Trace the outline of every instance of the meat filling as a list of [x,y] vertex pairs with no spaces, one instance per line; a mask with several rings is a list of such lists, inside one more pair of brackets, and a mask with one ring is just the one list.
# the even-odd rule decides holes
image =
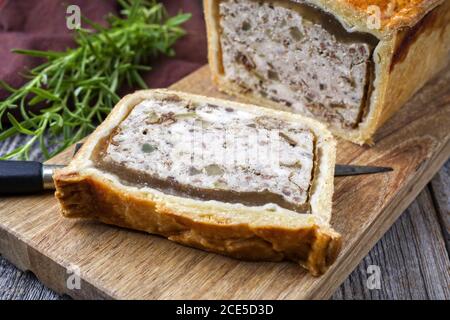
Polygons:
[[221,0],[219,6],[220,23],[221,33],[220,38],[224,75],[226,79],[238,85],[243,93],[250,93],[280,103],[295,112],[317,117],[322,120],[344,128],[356,127],[361,120],[369,97],[373,76],[372,56],[377,40],[370,35],[347,32],[334,17],[300,0],[259,1],[253,0]]
[[94,159],[96,166],[116,175],[126,184],[143,187],[147,186],[169,194],[204,200],[211,200],[255,206],[260,206],[272,203],[284,208],[302,213],[309,213],[309,191],[314,172],[314,134],[308,129],[299,124],[286,122],[227,107],[223,107],[211,104],[187,101],[176,98],[147,100],[137,105],[111,135],[98,144]]

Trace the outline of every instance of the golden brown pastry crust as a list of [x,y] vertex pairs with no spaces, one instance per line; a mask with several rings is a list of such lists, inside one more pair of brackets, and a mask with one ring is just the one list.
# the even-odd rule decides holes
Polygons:
[[[377,36],[380,41],[374,52],[375,76],[371,98],[365,116],[357,128],[353,129],[346,129],[336,126],[329,126],[330,130],[336,135],[357,144],[373,144],[375,132],[429,80],[448,64],[450,57],[450,1],[426,0],[397,1],[397,10],[395,15],[385,20],[385,26],[378,30],[367,29],[367,15],[364,8],[372,4],[387,6],[389,0],[360,1],[356,0],[308,0],[307,2],[314,4],[329,12],[356,31],[367,32]],[[213,81],[221,91],[238,97],[248,103],[264,106],[290,112],[289,108],[275,102],[244,92],[235,84],[229,82],[224,78],[219,37],[220,27],[219,28],[218,0],[204,0],[204,7],[208,38],[208,56]]]
[[[55,194],[61,205],[63,215],[72,218],[87,218],[96,219],[106,223],[162,235],[175,242],[241,259],[270,261],[293,260],[306,268],[314,275],[321,275],[336,258],[341,246],[341,236],[329,227],[331,208],[335,154],[335,141],[323,126],[312,120],[297,116],[299,120],[311,127],[319,137],[318,146],[321,160],[317,164],[317,172],[311,191],[312,214],[300,214],[286,211],[274,221],[269,219],[280,212],[271,213],[260,208],[240,207],[229,204],[211,203],[159,194],[153,191],[122,185],[118,179],[92,166],[90,157],[98,141],[113,130],[123,119],[131,109],[144,99],[151,98],[153,94],[173,94],[174,92],[163,90],[150,90],[135,93],[122,99],[105,121],[88,139],[67,168],[55,172],[54,179],[57,190]],[[230,105],[247,110],[250,108],[259,113],[283,119],[291,119],[292,115],[261,108],[176,92],[174,93],[184,98],[203,99],[215,104]]]
[[[381,38],[390,36],[397,31],[406,27],[411,27],[421,20],[427,13],[444,2],[446,0],[308,0],[312,3],[326,11],[330,12],[340,17],[340,19],[348,25],[354,27],[359,31],[371,33]],[[368,28],[367,22],[372,14],[370,10],[370,6],[377,6],[381,12],[381,29],[375,30]]]

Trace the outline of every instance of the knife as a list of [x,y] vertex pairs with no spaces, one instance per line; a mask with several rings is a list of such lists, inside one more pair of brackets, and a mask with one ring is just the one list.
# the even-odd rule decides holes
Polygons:
[[[54,190],[53,174],[56,169],[64,168],[65,165],[44,164],[40,162],[32,161],[0,161],[0,194],[24,194],[37,193],[46,190]],[[336,165],[335,170],[335,177],[363,175],[389,172],[394,170],[389,167],[366,166],[344,165]],[[77,152],[82,144],[76,144],[74,152],[74,156]]]

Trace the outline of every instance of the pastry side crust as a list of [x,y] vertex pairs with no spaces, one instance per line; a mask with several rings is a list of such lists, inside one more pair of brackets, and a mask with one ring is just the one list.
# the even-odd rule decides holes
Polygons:
[[166,95],[175,94],[183,98],[200,100],[221,105],[230,105],[237,109],[250,110],[259,114],[292,121],[292,115],[282,112],[214,99],[165,90],[146,90],[130,95],[121,100],[101,126],[89,137],[68,167],[56,172],[54,178],[57,190],[55,194],[61,205],[63,215],[72,218],[89,218],[99,220],[106,223],[162,235],[175,242],[241,259],[270,261],[293,260],[306,268],[314,275],[321,275],[336,258],[341,245],[341,236],[329,226],[331,211],[335,157],[335,141],[325,127],[316,121],[295,115],[312,130],[319,139],[315,144],[320,156],[310,195],[312,214],[299,214],[291,211],[271,212],[260,207],[248,207],[238,204],[228,204],[215,201],[201,201],[163,194],[150,188],[138,188],[121,184],[117,177],[97,169],[89,158],[99,140],[109,134],[128,114],[134,106],[154,95]]
[[380,103],[381,112],[377,123],[377,128],[384,123],[418,91],[431,79],[447,66],[450,61],[450,1],[447,1],[437,8],[430,12],[418,23],[414,27],[402,30],[396,33],[392,41],[385,44],[387,52],[393,52],[388,58],[383,59],[383,71],[387,75],[384,80],[380,85],[384,93]]
[[[370,102],[367,107],[367,113],[357,128],[353,129],[345,129],[335,126],[329,126],[330,130],[337,136],[354,143],[372,145],[376,131],[419,90],[422,86],[446,66],[450,59],[450,1],[428,1],[426,7],[433,11],[422,9],[424,16],[409,27],[390,33],[388,37],[355,27],[351,29],[374,34],[379,37],[380,41],[374,52],[375,76]],[[220,32],[218,6],[218,0],[204,0],[204,7],[208,38],[208,57],[213,82],[217,85],[218,89],[228,94],[235,96],[248,103],[290,112],[289,108],[273,101],[244,92],[239,86],[226,80],[224,76],[220,39]],[[330,3],[326,9],[334,15],[339,14],[339,9],[335,12],[333,8],[337,5],[341,10],[349,8],[347,1],[352,0],[330,1],[325,1],[312,0],[308,2],[317,2]],[[373,1],[353,1],[368,4]],[[389,0],[379,0],[384,3]],[[410,8],[405,2],[405,8]]]
[[161,235],[175,242],[212,252],[250,261],[275,261],[290,260],[298,263],[316,276],[323,274],[336,258],[341,246],[341,236],[330,228],[312,224],[308,227],[290,229],[278,226],[255,227],[248,224],[230,224],[212,220],[208,222],[194,220],[181,213],[167,207],[162,203],[134,195],[95,178],[84,177],[77,174],[60,172],[55,177],[57,188],[56,197],[60,200],[63,216],[70,218],[84,218],[95,219],[105,223]]

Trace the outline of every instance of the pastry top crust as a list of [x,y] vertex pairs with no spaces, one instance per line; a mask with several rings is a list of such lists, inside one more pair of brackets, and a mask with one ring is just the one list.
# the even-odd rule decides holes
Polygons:
[[366,13],[368,8],[372,5],[380,7],[381,11],[386,13],[382,17],[382,25],[388,28],[398,28],[406,26],[410,26],[418,22],[425,14],[444,1],[440,0],[346,0],[346,2],[356,10]]
[[[390,37],[396,31],[403,28],[413,26],[418,22],[430,11],[446,0],[305,0],[292,0],[294,1],[311,3],[336,16],[349,30],[353,30],[370,33],[380,38]],[[374,13],[373,8],[379,7],[381,15],[380,29],[371,28],[369,22]]]

